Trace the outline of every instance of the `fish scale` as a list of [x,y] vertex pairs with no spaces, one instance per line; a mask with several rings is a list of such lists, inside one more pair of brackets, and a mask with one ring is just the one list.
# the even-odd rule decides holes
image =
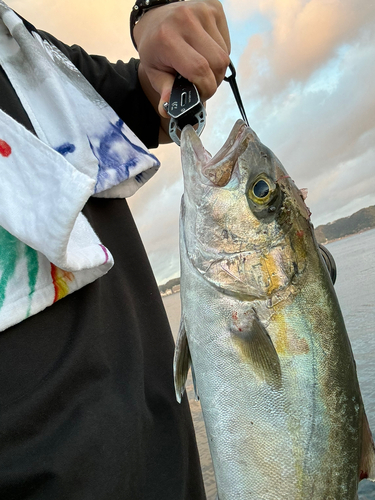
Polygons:
[[196,391],[200,399],[220,500],[356,500],[359,479],[374,478],[374,446],[363,406],[353,355],[334,288],[316,242],[304,198],[274,154],[260,142],[255,133],[242,121],[238,121],[222,149],[211,159],[191,125],[183,129],[181,143],[184,189],[180,221],[181,293],[182,315],[174,362],[176,394],[179,401],[183,392],[189,365],[193,366]]

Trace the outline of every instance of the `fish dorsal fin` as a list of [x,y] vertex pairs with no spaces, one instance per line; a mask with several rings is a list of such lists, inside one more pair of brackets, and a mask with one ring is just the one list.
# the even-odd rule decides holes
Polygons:
[[174,382],[177,401],[180,402],[185,389],[186,382],[188,373],[191,363],[191,358],[183,318],[181,318],[180,326],[175,348],[174,361]]
[[366,479],[375,482],[375,448],[374,443],[368,421],[366,414],[363,412],[362,439],[362,448],[361,461],[359,469],[359,480]]
[[242,328],[232,327],[231,334],[234,343],[240,352],[240,357],[251,365],[257,378],[265,382],[277,390],[281,387],[281,372],[280,361],[278,355],[270,337],[266,329],[261,323],[254,310],[254,314],[249,323],[247,328]]

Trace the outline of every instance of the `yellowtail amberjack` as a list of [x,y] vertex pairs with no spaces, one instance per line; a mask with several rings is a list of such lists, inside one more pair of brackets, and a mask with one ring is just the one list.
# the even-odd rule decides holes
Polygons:
[[243,122],[239,121],[235,125],[225,145],[213,159],[205,150],[193,128],[189,125],[183,130],[181,146],[184,183],[180,229],[182,318],[175,359],[175,378],[177,398],[183,391],[191,358],[208,436],[220,500],[352,500],[356,498],[359,479],[374,477],[374,447],[363,405],[353,355],[336,295],[316,242],[309,212],[302,195],[276,157]]

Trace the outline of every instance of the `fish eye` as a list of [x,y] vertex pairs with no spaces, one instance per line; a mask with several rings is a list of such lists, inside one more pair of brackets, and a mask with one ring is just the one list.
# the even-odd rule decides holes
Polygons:
[[262,172],[254,178],[250,178],[248,182],[246,195],[249,206],[254,215],[259,219],[262,218],[274,218],[282,202],[283,196],[279,186],[266,172]]
[[278,192],[277,187],[273,180],[263,173],[252,180],[251,184],[249,185],[247,195],[248,199],[252,201],[256,206],[260,207],[264,207],[273,201]]
[[268,183],[264,180],[260,178],[254,185],[252,190],[255,197],[261,199],[263,199],[267,197],[270,191],[270,187]]

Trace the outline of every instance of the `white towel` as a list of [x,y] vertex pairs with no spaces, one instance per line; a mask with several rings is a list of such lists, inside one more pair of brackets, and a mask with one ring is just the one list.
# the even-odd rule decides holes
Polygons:
[[42,310],[56,301],[100,277],[112,267],[113,261],[110,251],[103,246],[81,211],[90,196],[119,197],[130,196],[158,170],[159,162],[107,104],[77,69],[57,48],[34,32],[30,33],[21,20],[4,2],[0,0],[0,62],[30,119],[37,137],[0,109],[0,331]]

